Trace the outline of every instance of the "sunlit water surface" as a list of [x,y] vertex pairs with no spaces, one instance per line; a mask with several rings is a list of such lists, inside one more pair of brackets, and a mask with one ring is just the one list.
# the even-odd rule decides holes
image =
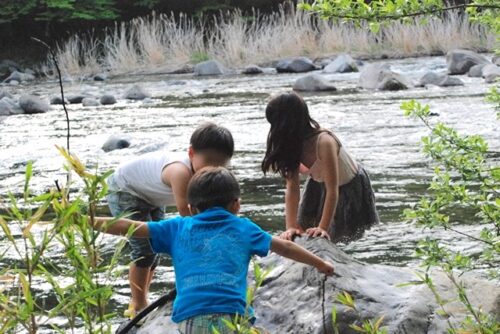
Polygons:
[[[274,175],[264,176],[260,169],[269,127],[264,115],[265,106],[270,94],[290,90],[293,83],[302,74],[256,75],[202,78],[189,75],[165,76],[132,76],[101,83],[95,82],[65,83],[67,94],[87,93],[94,94],[111,93],[120,98],[117,105],[83,108],[79,105],[70,105],[71,131],[71,150],[90,166],[98,165],[100,172],[114,168],[120,163],[142,153],[162,149],[186,152],[192,130],[203,121],[213,121],[232,130],[236,145],[236,153],[230,165],[242,185],[242,214],[251,218],[266,230],[275,232],[284,228],[284,181]],[[396,92],[377,92],[360,90],[356,87],[359,73],[324,75],[336,84],[338,92],[304,94],[312,115],[322,126],[333,130],[352,154],[362,163],[371,175],[381,222],[366,233],[364,238],[340,247],[361,261],[399,266],[414,266],[418,264],[413,254],[416,242],[425,235],[438,236],[455,247],[472,253],[476,248],[475,244],[461,236],[439,231],[424,231],[405,222],[401,216],[403,210],[417,201],[419,196],[425,193],[431,170],[419,144],[420,138],[429,132],[418,120],[405,118],[399,106],[403,100],[416,99],[429,104],[436,115],[432,120],[448,123],[462,133],[483,135],[489,143],[492,155],[497,157],[500,146],[497,120],[491,106],[484,102],[484,96],[490,87],[480,78],[460,77],[466,86],[443,88],[431,86]],[[55,106],[47,114],[13,116],[0,120],[0,193],[4,199],[9,191],[20,197],[27,160],[33,160],[35,173],[31,184],[34,192],[41,193],[54,186],[54,181],[64,182],[63,162],[54,145],[65,145],[66,125],[62,108]],[[390,61],[394,68],[415,80],[429,70],[445,71],[445,60],[441,57]],[[152,299],[172,285],[174,278],[170,264],[166,258],[157,272],[152,288]],[[100,148],[110,134],[126,133],[132,140],[132,147],[105,153]],[[42,82],[16,88],[12,93],[31,92],[46,97],[58,95],[58,87],[55,82]],[[113,299],[120,314],[128,302],[129,290],[125,272],[115,283],[116,293]],[[138,102],[127,101],[120,97],[132,83],[139,83],[152,94],[152,98]],[[117,238],[106,236],[105,253],[111,254]],[[480,231],[477,226],[467,225],[457,228],[476,235]],[[49,286],[40,285],[39,289],[48,296],[47,303],[51,304]],[[0,255],[8,246],[4,236],[0,234]],[[9,251],[1,261],[16,261]],[[60,249],[50,249],[54,258],[61,257]],[[128,254],[123,254],[122,267],[126,268]]]

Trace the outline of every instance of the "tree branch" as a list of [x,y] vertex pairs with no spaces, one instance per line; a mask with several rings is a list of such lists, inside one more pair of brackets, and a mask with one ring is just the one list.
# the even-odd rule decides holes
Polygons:
[[62,77],[60,69],[58,65],[57,58],[55,53],[49,45],[43,41],[34,37],[31,37],[31,39],[45,46],[48,50],[50,54],[56,68],[58,75],[60,89],[62,101],[63,108],[65,113],[67,126],[66,145],[67,150],[69,155],[70,153],[70,122],[68,110],[67,111],[64,95],[64,91],[62,81]]
[[331,14],[325,15],[332,18],[348,19],[355,20],[366,20],[368,21],[372,19],[385,20],[398,20],[404,18],[415,17],[425,15],[429,15],[442,12],[459,9],[473,8],[484,9],[500,9],[500,5],[490,5],[468,4],[462,4],[448,7],[431,9],[405,14],[395,15],[380,15],[375,14],[371,15],[347,15]]

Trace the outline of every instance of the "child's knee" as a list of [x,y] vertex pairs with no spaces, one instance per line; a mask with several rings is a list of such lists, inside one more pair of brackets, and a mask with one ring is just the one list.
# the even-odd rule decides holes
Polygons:
[[158,266],[159,262],[159,258],[157,254],[147,254],[149,255],[144,255],[136,259],[133,259],[135,265],[140,268],[150,268],[150,270],[153,270]]

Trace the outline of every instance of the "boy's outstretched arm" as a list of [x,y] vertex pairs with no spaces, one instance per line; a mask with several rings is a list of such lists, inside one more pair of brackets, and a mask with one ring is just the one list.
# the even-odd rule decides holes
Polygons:
[[313,266],[320,272],[330,276],[334,274],[334,268],[332,264],[323,260],[319,257],[293,242],[275,237],[273,237],[271,244],[271,250],[276,253],[284,257]]
[[149,231],[146,223],[123,218],[116,219],[111,217],[95,217],[94,220],[93,228],[102,232],[115,235],[121,235],[125,236],[129,235],[129,231],[133,231],[132,232],[131,236],[141,238],[149,238]]

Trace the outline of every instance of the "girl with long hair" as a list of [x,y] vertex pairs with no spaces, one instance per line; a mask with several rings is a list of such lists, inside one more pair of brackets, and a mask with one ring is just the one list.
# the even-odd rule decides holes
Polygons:
[[[351,157],[334,133],[321,127],[310,115],[305,101],[297,94],[291,92],[281,94],[271,99],[266,108],[266,118],[271,126],[267,140],[267,149],[262,164],[262,172],[274,171],[286,179],[285,209],[286,229],[281,235],[282,239],[292,240],[295,236],[305,233],[313,237],[325,237],[333,241],[344,241],[360,237],[366,229],[379,221],[370,180],[364,168]],[[300,174],[308,174],[302,195],[300,193]]]

